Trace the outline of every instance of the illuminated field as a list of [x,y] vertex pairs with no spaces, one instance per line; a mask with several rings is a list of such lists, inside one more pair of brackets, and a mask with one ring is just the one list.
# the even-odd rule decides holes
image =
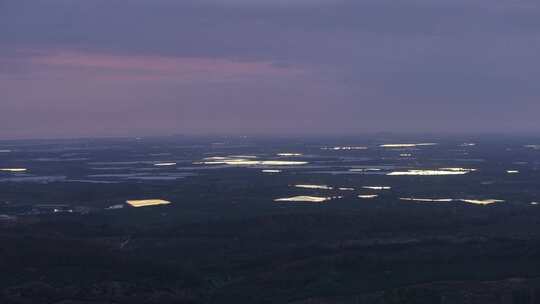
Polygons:
[[411,148],[421,146],[431,146],[438,145],[435,143],[421,143],[415,144],[409,143],[406,143],[402,144],[383,144],[378,147],[387,148]]
[[0,171],[5,172],[25,172],[28,170],[24,168],[0,168]]
[[358,195],[359,198],[366,199],[371,199],[376,198],[379,196],[376,194],[368,194],[364,195]]
[[343,150],[367,150],[368,148],[369,147],[361,146],[336,146],[334,147],[324,147],[320,149],[325,150],[332,150],[336,151]]
[[146,200],[129,200],[125,202],[133,207],[144,207],[148,206],[167,205],[172,203],[170,202],[165,200],[157,199],[150,199]]
[[407,197],[403,197],[399,199],[405,201],[426,202],[454,202],[459,201],[472,204],[483,205],[488,205],[498,203],[505,202],[504,200],[490,199],[463,199],[441,198],[442,199],[435,198],[437,199],[431,198],[419,198]]
[[362,188],[366,189],[375,190],[389,190],[392,188],[389,186],[363,186]]
[[472,204],[484,205],[488,205],[498,203],[505,202],[504,200],[490,199],[481,199],[483,200],[477,199],[460,199],[460,201]]
[[402,197],[404,198],[400,198],[400,200],[408,201],[425,202],[450,202],[454,201],[454,199],[450,199],[444,198],[440,199],[428,198],[418,198],[406,197]]
[[351,172],[375,172],[382,171],[382,169],[378,168],[353,168],[348,170]]
[[178,163],[174,162],[167,162],[163,163],[155,163],[154,166],[174,166]]
[[333,199],[332,197],[328,197],[308,196],[293,196],[295,197],[284,198],[280,198],[273,200],[276,202],[306,202],[321,203]]
[[293,161],[271,160],[255,160],[251,158],[232,156],[226,157],[212,157],[206,158],[200,162],[194,162],[194,164],[199,165],[218,165],[241,166],[292,166],[305,165],[309,162],[301,161]]
[[417,169],[404,171],[397,171],[391,172],[386,175],[390,176],[430,176],[453,175],[464,175],[476,171],[475,169],[457,168],[442,168],[438,170],[421,170]]
[[293,187],[299,188],[310,189],[317,189],[328,190],[332,190],[333,188],[333,187],[325,185],[320,185],[302,184],[298,184]]

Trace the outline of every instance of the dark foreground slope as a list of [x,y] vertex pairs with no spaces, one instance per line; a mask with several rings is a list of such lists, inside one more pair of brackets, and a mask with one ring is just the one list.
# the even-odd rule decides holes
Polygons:
[[[398,208],[328,209],[323,208],[289,209],[271,214],[256,214],[242,217],[189,221],[168,219],[164,225],[141,225],[124,219],[133,216],[132,211],[122,211],[112,215],[63,216],[20,219],[16,222],[4,223],[0,233],[1,303],[297,303],[539,303],[540,296],[540,215],[536,208],[478,207],[431,207],[408,205],[407,212]],[[150,217],[173,213],[171,208],[166,207],[135,211]]]

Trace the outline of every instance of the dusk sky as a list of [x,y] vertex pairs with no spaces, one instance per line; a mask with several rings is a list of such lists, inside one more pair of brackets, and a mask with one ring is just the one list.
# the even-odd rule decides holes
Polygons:
[[189,134],[353,134],[384,131],[405,132],[539,132],[540,125],[540,2],[535,0],[160,0],[0,0],[0,139],[93,136],[125,136]]

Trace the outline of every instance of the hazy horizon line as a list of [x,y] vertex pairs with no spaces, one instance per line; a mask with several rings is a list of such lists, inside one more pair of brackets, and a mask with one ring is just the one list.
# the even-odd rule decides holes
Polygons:
[[287,139],[308,138],[306,139],[317,138],[352,138],[362,136],[370,137],[377,136],[412,137],[491,137],[495,136],[516,137],[540,137],[537,132],[496,131],[490,132],[454,132],[450,131],[442,132],[425,132],[403,131],[367,131],[365,132],[343,133],[334,132],[322,133],[303,133],[299,132],[293,133],[243,133],[225,132],[221,133],[217,132],[185,133],[161,134],[133,135],[77,135],[55,136],[20,137],[8,138],[0,138],[0,142],[21,141],[36,141],[59,140],[81,140],[130,139],[159,138],[172,138],[176,137],[195,138],[236,138]]

